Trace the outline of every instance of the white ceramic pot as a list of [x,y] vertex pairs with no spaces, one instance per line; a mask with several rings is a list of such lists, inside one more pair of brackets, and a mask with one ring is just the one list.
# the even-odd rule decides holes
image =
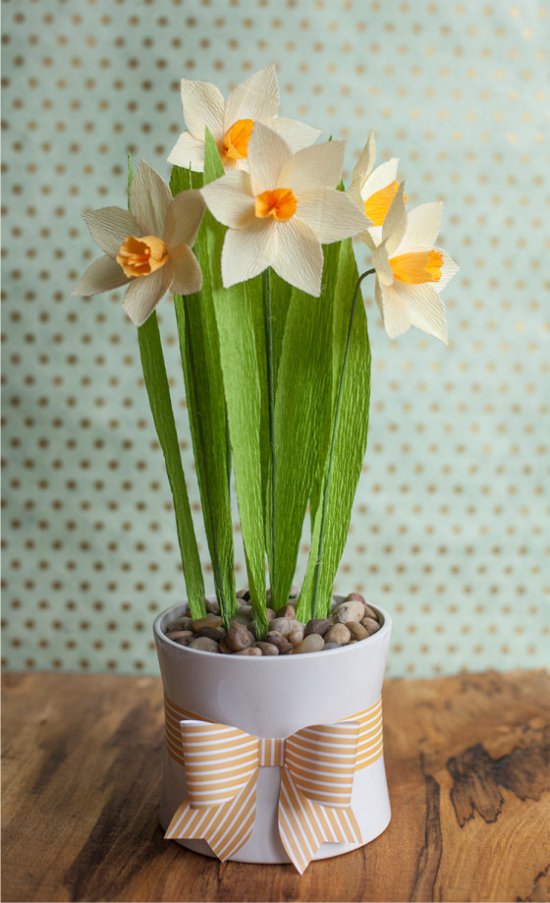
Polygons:
[[[168,638],[164,630],[170,622],[185,613],[185,607],[180,605],[165,611],[154,621],[154,632],[165,695],[176,706],[203,719],[233,726],[259,737],[284,738],[307,726],[341,721],[375,705],[381,695],[391,630],[390,616],[381,608],[384,624],[377,633],[365,640],[339,649],[293,656],[254,657],[214,654],[181,646]],[[233,857],[236,861],[269,864],[288,863],[289,859],[279,836],[277,821],[281,768],[261,767],[258,775],[256,816],[251,837]],[[375,761],[356,771],[353,782],[352,807],[360,826],[363,843],[368,843],[384,831],[391,817],[383,754],[379,753]],[[163,779],[159,822],[165,830],[186,795],[185,769],[165,745]],[[321,859],[343,854],[364,844],[324,843],[314,858]],[[211,856],[212,852],[205,840],[178,840],[186,848]]]

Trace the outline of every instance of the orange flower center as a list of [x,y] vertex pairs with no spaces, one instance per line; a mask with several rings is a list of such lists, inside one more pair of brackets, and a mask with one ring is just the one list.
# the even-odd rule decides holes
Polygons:
[[[364,201],[364,208],[366,216],[369,218],[374,226],[381,226],[384,222],[390,207],[399,189],[399,184],[395,179],[387,186],[375,192]],[[407,196],[403,194],[403,198],[405,205],[407,202]]]
[[390,259],[389,263],[395,279],[408,284],[418,284],[430,282],[438,282],[441,277],[441,270],[444,258],[442,253],[436,249],[424,252],[409,252]]
[[167,246],[163,240],[155,236],[128,236],[121,245],[116,256],[116,260],[128,277],[136,277],[148,275],[163,266],[168,260]]
[[243,119],[235,122],[228,130],[225,134],[223,140],[223,147],[222,151],[226,158],[236,161],[247,158],[248,152],[248,145],[254,125],[254,120],[248,119]]
[[264,218],[270,216],[279,221],[283,222],[288,220],[295,214],[297,207],[297,200],[291,189],[287,188],[279,188],[271,190],[267,190],[256,196],[255,203],[255,213],[257,217]]

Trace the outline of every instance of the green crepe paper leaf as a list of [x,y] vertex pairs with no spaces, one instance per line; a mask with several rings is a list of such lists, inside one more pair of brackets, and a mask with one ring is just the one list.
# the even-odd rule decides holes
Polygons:
[[[261,382],[266,369],[260,370],[262,351],[257,342],[258,312],[262,307],[260,277],[227,289],[222,285],[220,264],[225,228],[210,217],[207,229],[213,300],[219,337],[220,355],[235,476],[235,481],[247,567],[250,593],[259,635],[264,635],[267,629],[264,537],[265,533],[262,461],[262,399],[266,389]],[[204,179],[206,184],[224,174],[223,166],[211,133],[205,132],[205,164]]]
[[277,451],[275,491],[276,509],[277,590],[278,595],[272,607],[278,608],[287,602],[294,576],[307,506],[316,481],[324,472],[331,432],[332,394],[331,354],[333,325],[333,309],[337,284],[337,268],[340,246],[337,242],[325,248],[324,278],[321,296],[316,299],[296,289],[292,291],[282,346],[278,377],[275,410],[275,442]]
[[[298,617],[305,621],[309,617],[322,617],[327,615],[331,608],[333,582],[344,550],[357,486],[367,443],[371,360],[365,309],[359,292],[358,296],[346,360],[346,348],[350,313],[358,276],[351,240],[347,240],[341,245],[335,302],[333,375],[336,387],[334,399],[333,428],[322,490],[314,521],[311,549],[298,609]],[[344,359],[346,363],[340,398],[338,391]]]
[[[206,614],[204,582],[183,467],[171,399],[156,312],[155,310],[137,331],[142,370],[151,411],[158,438],[165,460],[165,464],[173,499],[177,533],[190,613],[193,618],[200,618]],[[128,154],[128,206],[133,173],[131,156]]]
[[[212,297],[212,286],[210,274],[208,232],[211,227],[211,215],[207,211],[194,247],[203,275],[203,286],[201,292],[189,297],[174,296],[182,365],[185,379],[188,412],[203,514],[212,564],[216,593],[222,616],[227,627],[237,608],[234,568],[234,555],[230,487],[228,465],[230,454],[226,424],[227,419],[219,347],[218,334]],[[183,190],[202,187],[202,174],[174,167],[171,175],[170,186],[174,195]]]

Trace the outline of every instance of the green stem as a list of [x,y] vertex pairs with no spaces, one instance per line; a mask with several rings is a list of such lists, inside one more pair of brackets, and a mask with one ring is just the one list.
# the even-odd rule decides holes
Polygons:
[[375,269],[371,268],[358,277],[352,301],[345,348],[338,386],[335,411],[330,446],[326,479],[323,489],[323,497],[320,528],[318,556],[315,567],[312,601],[312,616],[317,618],[317,604],[321,565],[324,549],[325,527],[329,497],[329,492],[332,480],[334,453],[339,423],[343,392],[345,381],[354,319],[362,282],[366,277],[375,273]]
[[262,293],[264,310],[267,375],[270,454],[271,519],[271,545],[270,576],[271,592],[272,596],[271,603],[278,606],[279,602],[277,596],[276,541],[276,455],[275,432],[275,395],[273,361],[273,324],[270,271],[268,267],[262,274]]

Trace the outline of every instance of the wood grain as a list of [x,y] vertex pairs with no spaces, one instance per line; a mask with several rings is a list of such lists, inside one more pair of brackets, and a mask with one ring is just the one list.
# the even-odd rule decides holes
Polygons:
[[389,681],[385,688],[385,741],[394,819],[385,833],[360,851],[311,865],[302,878],[289,866],[261,867],[206,859],[164,840],[156,820],[162,735],[161,685],[157,678],[41,674],[5,675],[3,685],[3,901],[307,901],[486,901],[548,901],[550,886],[550,678],[542,671],[460,676],[435,680]]

